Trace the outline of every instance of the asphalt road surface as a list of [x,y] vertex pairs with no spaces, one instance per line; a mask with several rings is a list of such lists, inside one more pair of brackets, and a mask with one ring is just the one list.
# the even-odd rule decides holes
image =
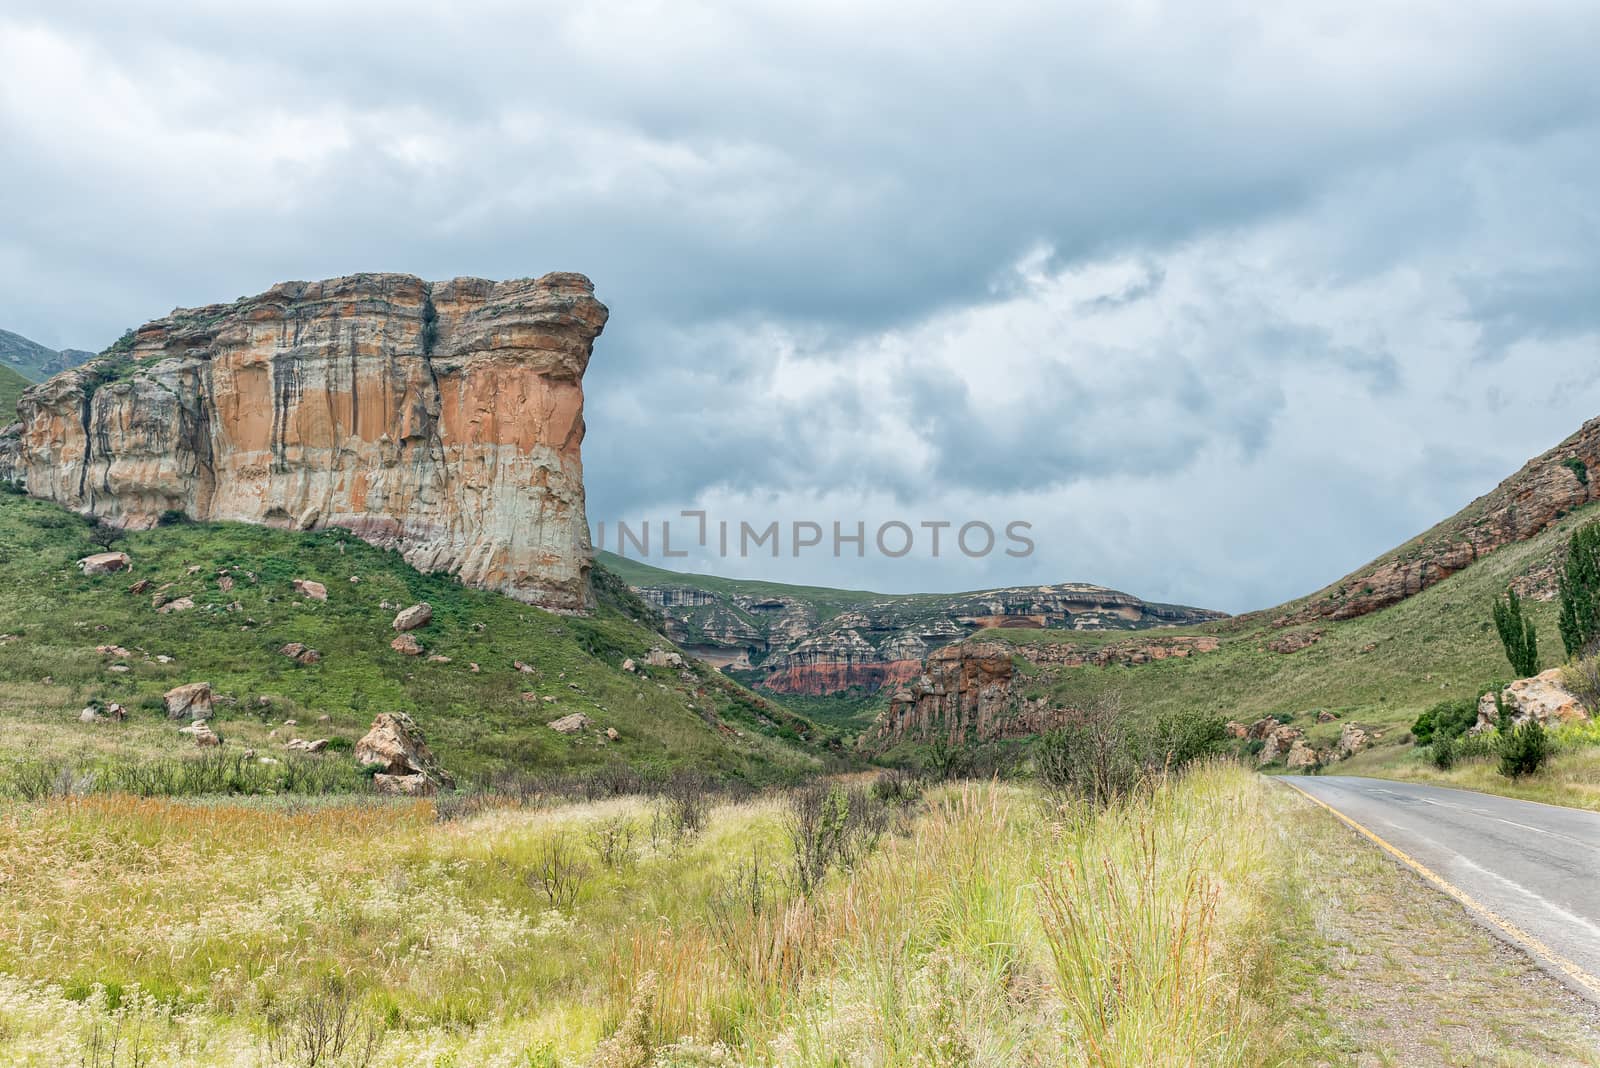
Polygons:
[[1600,1004],[1600,813],[1551,806],[1462,790],[1349,776],[1306,776],[1281,780],[1324,804],[1442,891],[1453,896],[1495,933],[1530,953],[1544,968],[1582,995]]

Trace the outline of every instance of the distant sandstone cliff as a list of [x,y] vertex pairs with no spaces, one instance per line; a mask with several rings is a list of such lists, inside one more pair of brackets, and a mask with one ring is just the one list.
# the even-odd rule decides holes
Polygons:
[[591,566],[580,453],[584,433],[582,376],[608,313],[582,275],[561,273],[503,283],[467,277],[433,284],[405,274],[363,274],[310,283],[289,282],[231,304],[179,310],[142,328],[101,357],[29,389],[18,404],[19,422],[0,435],[0,475],[25,484],[29,493],[119,525],[143,528],[174,511],[198,520],[232,520],[303,529],[340,526],[375,544],[398,548],[410,563],[553,610],[579,613],[593,606],[587,575]]
[[874,691],[919,679],[930,653],[984,629],[1139,630],[1222,619],[1222,612],[1148,602],[1122,592],[1083,583],[1015,587],[958,594],[889,595],[753,583],[677,574],[606,556],[607,566],[623,571],[639,595],[662,610],[670,636],[685,649],[722,667],[754,673],[743,678],[780,693],[823,695],[853,689]]

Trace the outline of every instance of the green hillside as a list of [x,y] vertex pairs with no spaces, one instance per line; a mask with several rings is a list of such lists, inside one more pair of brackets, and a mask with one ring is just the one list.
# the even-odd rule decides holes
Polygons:
[[17,372],[9,367],[0,365],[0,427],[15,420],[16,407],[17,401],[23,391],[33,384]]
[[[132,752],[153,757],[194,751],[160,710],[160,696],[175,685],[204,679],[220,694],[216,727],[227,741],[269,752],[289,735],[355,740],[379,711],[410,711],[447,768],[466,781],[500,773],[542,774],[624,764],[653,774],[679,767],[753,782],[784,778],[818,766],[827,739],[818,728],[694,661],[633,675],[619,668],[625,657],[640,660],[665,641],[645,625],[651,613],[614,578],[596,569],[602,610],[585,620],[552,615],[503,596],[461,586],[448,576],[424,574],[341,531],[289,532],[238,524],[182,524],[127,535],[114,546],[132,557],[132,572],[94,577],[81,575],[74,561],[97,550],[85,521],[55,506],[8,493],[0,496],[0,590],[0,762],[44,755],[86,761]],[[390,649],[394,608],[425,600],[435,609],[432,623],[416,631],[426,655],[409,657]],[[90,701],[120,703],[133,711],[126,723],[79,724],[78,711]],[[595,728],[574,736],[557,733],[546,722],[577,711],[594,719]],[[195,608],[162,614],[152,606],[152,591],[167,585],[166,597],[190,597]],[[292,641],[320,651],[321,662],[302,666],[278,651]],[[291,584],[298,577],[326,584],[326,603],[296,594]],[[119,646],[130,655],[97,653],[96,646]],[[143,579],[152,587],[135,595],[127,587]],[[269,736],[287,718],[299,725]]]
[[[1574,528],[1600,517],[1600,506],[1591,505],[1562,518],[1536,537],[1501,548],[1458,573],[1389,608],[1353,619],[1274,629],[1269,623],[1281,610],[1167,631],[1162,634],[1212,634],[1223,643],[1216,652],[1126,667],[1064,668],[1041,664],[1023,692],[1029,696],[1047,695],[1064,706],[1080,707],[1099,693],[1117,690],[1132,706],[1155,713],[1184,708],[1213,710],[1242,723],[1277,714],[1306,730],[1313,745],[1336,740],[1345,721],[1386,732],[1384,742],[1399,742],[1416,715],[1444,698],[1476,697],[1492,683],[1513,677],[1490,617],[1490,604],[1515,578],[1539,576],[1557,558]],[[1038,631],[984,631],[977,638],[1013,643],[1024,658],[1037,643],[1068,642],[1079,646],[1118,639],[1119,635]],[[1565,658],[1556,626],[1556,603],[1536,595],[1524,602],[1538,626],[1543,668],[1557,666]],[[1309,635],[1320,629],[1321,638],[1295,652],[1272,651],[1267,644],[1293,634]],[[1319,724],[1318,712],[1332,711],[1338,718]],[[1536,590],[1552,591],[1551,579],[1535,582]]]

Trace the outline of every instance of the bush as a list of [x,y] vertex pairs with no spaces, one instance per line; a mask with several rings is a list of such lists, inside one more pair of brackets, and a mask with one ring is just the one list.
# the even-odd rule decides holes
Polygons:
[[1531,718],[1522,724],[1504,731],[1500,744],[1500,774],[1515,780],[1535,773],[1541,768],[1549,754],[1549,739],[1545,728],[1535,720]]
[[1072,723],[1041,736],[1034,750],[1039,777],[1049,789],[1069,791],[1095,804],[1106,804],[1133,791],[1141,782],[1168,773],[1174,773],[1200,759],[1222,752],[1226,745],[1226,725],[1221,715],[1192,711],[1169,713],[1147,723],[1124,707],[1119,694],[1102,695]]
[[1410,729],[1417,746],[1424,746],[1434,743],[1440,735],[1454,740],[1460,738],[1477,722],[1477,702],[1470,698],[1456,698],[1439,702],[1421,714]]
[[1528,677],[1538,673],[1537,633],[1533,622],[1523,614],[1521,601],[1515,590],[1508,588],[1503,599],[1497,598],[1492,607],[1493,620],[1505,650],[1507,657],[1518,677]]
[[1600,715],[1600,655],[1579,656],[1567,664],[1562,671],[1562,682],[1566,689],[1571,692],[1592,718]]
[[1448,770],[1453,766],[1456,760],[1457,750],[1455,740],[1447,735],[1441,735],[1433,742],[1431,748],[1431,759],[1434,766],[1442,770]]
[[800,896],[810,896],[832,868],[851,869],[874,848],[888,825],[887,807],[862,789],[845,789],[837,785],[812,784],[790,792],[784,824],[790,847],[794,888]]
[[162,512],[158,519],[158,526],[167,527],[188,523],[189,518],[185,512],[179,509],[169,509]]

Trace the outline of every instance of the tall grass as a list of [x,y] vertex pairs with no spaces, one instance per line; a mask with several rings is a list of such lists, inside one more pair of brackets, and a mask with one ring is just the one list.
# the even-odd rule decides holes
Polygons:
[[[796,879],[784,797],[713,803],[697,828],[651,838],[656,803],[633,797],[553,807],[491,809],[441,823],[430,805],[317,805],[300,811],[121,797],[76,798],[0,809],[0,1035],[6,1064],[86,1063],[93,1036],[110,1034],[120,1003],[139,1004],[143,1064],[274,1064],[276,1053],[355,1028],[371,1065],[893,1065],[1251,1064],[1273,1060],[1285,997],[1256,947],[1282,930],[1269,893],[1290,864],[1263,809],[1266,784],[1235,767],[1209,767],[1106,811],[1059,806],[1024,785],[967,782],[938,788],[851,862]],[[561,894],[548,894],[535,873],[557,852],[583,871]],[[625,863],[601,859],[624,833],[632,843]]]

